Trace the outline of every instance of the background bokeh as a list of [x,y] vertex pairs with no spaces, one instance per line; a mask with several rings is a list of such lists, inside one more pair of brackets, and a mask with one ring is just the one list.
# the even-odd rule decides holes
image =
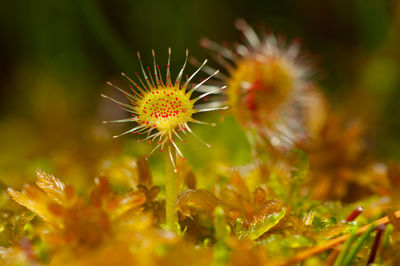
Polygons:
[[[146,63],[151,63],[151,48],[156,50],[160,65],[166,64],[168,46],[173,48],[173,65],[177,71],[184,58],[186,47],[196,59],[210,56],[199,46],[199,38],[206,37],[216,41],[236,42],[242,38],[233,26],[236,18],[244,18],[258,31],[272,32],[284,36],[289,40],[300,39],[306,52],[312,59],[318,72],[315,77],[335,107],[344,111],[349,118],[361,119],[368,130],[367,143],[370,152],[384,159],[400,159],[400,16],[400,3],[394,0],[360,0],[348,1],[326,0],[259,1],[249,0],[142,1],[48,0],[22,0],[18,1],[2,1],[0,11],[0,178],[4,185],[18,185],[34,178],[34,170],[39,167],[65,179],[80,180],[83,184],[94,177],[109,159],[121,154],[142,155],[149,151],[150,147],[139,145],[130,137],[113,140],[111,136],[125,129],[126,125],[109,126],[101,124],[102,120],[119,118],[126,115],[99,96],[101,92],[116,95],[105,83],[108,79],[122,86],[128,85],[118,74],[122,71],[131,75],[139,69],[135,51],[140,51]],[[216,128],[199,128],[200,135],[216,147],[211,154],[197,144],[186,145],[189,161],[196,168],[208,160],[227,160],[233,164],[245,162],[251,157],[246,138],[232,119],[227,118]],[[150,162],[157,165],[158,154]],[[219,119],[215,116],[206,119]]]

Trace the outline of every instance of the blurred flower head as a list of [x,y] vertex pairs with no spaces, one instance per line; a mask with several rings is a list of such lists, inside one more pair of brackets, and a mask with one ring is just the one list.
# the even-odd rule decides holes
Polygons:
[[[295,144],[306,140],[323,117],[320,113],[324,111],[324,99],[310,79],[313,73],[312,68],[300,51],[300,45],[296,42],[289,44],[271,34],[264,36],[260,39],[251,27],[243,20],[238,20],[235,25],[244,35],[247,43],[237,45],[233,50],[206,39],[201,40],[201,45],[213,51],[218,63],[225,67],[228,75],[222,74],[215,75],[228,85],[225,95],[227,103],[231,108],[233,114],[244,128],[256,133],[257,137],[266,140],[268,144],[274,147],[286,149],[291,147]],[[314,112],[311,116],[310,109]]]

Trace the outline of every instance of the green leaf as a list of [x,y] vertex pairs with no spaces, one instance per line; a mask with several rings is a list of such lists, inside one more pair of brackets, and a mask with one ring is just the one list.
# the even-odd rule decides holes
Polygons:
[[277,224],[278,224],[281,219],[285,216],[286,212],[286,208],[283,208],[281,211],[267,216],[263,218],[260,222],[258,222],[251,226],[248,230],[242,231],[240,232],[239,237],[240,238],[249,238],[252,240],[254,240],[258,238]]

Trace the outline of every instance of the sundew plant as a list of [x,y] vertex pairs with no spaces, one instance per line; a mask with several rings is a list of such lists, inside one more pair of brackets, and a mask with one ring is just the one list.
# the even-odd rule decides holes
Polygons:
[[[214,75],[218,73],[218,70],[202,81],[197,84],[189,84],[194,77],[207,62],[206,59],[198,70],[189,77],[181,84],[181,82],[187,61],[188,53],[186,49],[186,59],[175,81],[171,80],[170,64],[171,58],[171,49],[169,48],[169,53],[165,82],[163,80],[159,66],[156,62],[154,49],[152,52],[153,58],[153,72],[147,66],[147,74],[142,64],[140,54],[138,54],[144,81],[135,72],[139,85],[126,75],[122,73],[132,84],[130,88],[131,92],[127,92],[108,82],[108,84],[123,93],[129,101],[128,104],[120,102],[103,94],[102,97],[109,99],[118,104],[119,107],[131,114],[131,117],[126,119],[110,121],[105,121],[105,123],[112,122],[135,122],[136,126],[129,130],[121,134],[113,137],[118,137],[130,133],[144,134],[146,137],[138,142],[147,141],[151,145],[155,140],[157,144],[150,154],[159,148],[161,153],[166,148],[165,165],[166,197],[166,222],[169,227],[173,227],[177,222],[177,217],[175,211],[175,204],[177,197],[177,175],[178,169],[176,163],[176,154],[186,160],[175,142],[175,139],[185,142],[180,135],[188,133],[194,136],[208,147],[211,147],[191,131],[188,123],[208,124],[205,122],[197,120],[192,116],[196,113],[213,111],[227,109],[227,107],[218,107],[210,108],[195,104],[200,100],[208,95],[224,88],[224,86],[214,91],[204,93],[192,98],[192,94]],[[147,154],[144,158],[148,158]]]
[[[400,164],[398,155],[397,112],[400,65],[398,59],[400,4],[374,4],[370,1],[343,5],[329,1],[323,5],[315,0],[300,5],[295,1],[289,5],[274,3],[268,17],[262,15],[268,2],[255,5],[252,0],[243,3],[232,1],[231,10],[220,0],[205,12],[204,2],[194,1],[193,6],[169,3],[102,4],[92,1],[56,2],[52,8],[38,2],[27,12],[13,31],[22,32],[18,38],[4,38],[2,48],[19,49],[16,58],[27,58],[1,70],[7,75],[7,90],[18,96],[18,109],[14,115],[0,117],[0,146],[3,151],[0,155],[0,265],[14,266],[183,265],[187,266],[292,265],[326,265],[339,266],[362,265],[400,265]],[[44,9],[52,14],[52,21],[42,21]],[[335,13],[350,9],[351,13],[337,19]],[[16,102],[7,99],[1,103],[5,109]],[[242,13],[246,19],[228,20]],[[6,63],[15,57],[9,56],[0,57]]]
[[253,29],[243,20],[238,20],[235,25],[243,33],[246,43],[238,45],[232,50],[207,39],[201,41],[202,46],[216,53],[215,57],[221,66],[227,72],[218,76],[222,84],[227,84],[229,89],[225,93],[226,102],[231,106],[232,112],[244,129],[250,133],[253,142],[266,142],[270,146],[285,149],[292,147],[297,143],[303,142],[312,135],[312,125],[319,123],[320,116],[323,116],[323,99],[312,81],[313,71],[311,63],[302,52],[298,43],[287,44],[271,34],[259,37]]

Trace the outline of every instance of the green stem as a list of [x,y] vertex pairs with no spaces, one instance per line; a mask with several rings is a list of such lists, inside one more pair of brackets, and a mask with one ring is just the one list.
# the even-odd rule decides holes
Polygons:
[[226,239],[229,234],[229,231],[230,227],[228,227],[225,221],[224,212],[223,208],[221,206],[217,206],[214,211],[214,220],[215,236],[218,242],[220,243],[224,243]]
[[178,179],[177,174],[171,160],[170,153],[172,155],[175,162],[175,153],[171,150],[172,148],[170,144],[166,146],[165,157],[165,173],[166,195],[166,224],[169,229],[173,231],[176,231],[178,227],[178,218],[175,206],[177,198],[178,190]]
[[340,265],[346,266],[350,265],[354,260],[355,257],[361,248],[363,244],[364,244],[371,233],[374,229],[375,227],[375,223],[369,227],[369,229],[360,236],[355,243],[353,248],[348,253],[344,259],[342,264]]
[[226,245],[226,240],[229,235],[230,231],[230,227],[226,224],[224,215],[224,211],[221,206],[217,206],[214,211],[214,221],[215,237],[217,241],[214,249],[213,256],[213,261],[212,266],[221,266],[226,265],[230,255],[230,250],[227,244]]
[[342,266],[345,258],[348,253],[351,246],[355,240],[357,236],[357,231],[358,230],[354,229],[350,236],[345,243],[334,264],[334,266]]

